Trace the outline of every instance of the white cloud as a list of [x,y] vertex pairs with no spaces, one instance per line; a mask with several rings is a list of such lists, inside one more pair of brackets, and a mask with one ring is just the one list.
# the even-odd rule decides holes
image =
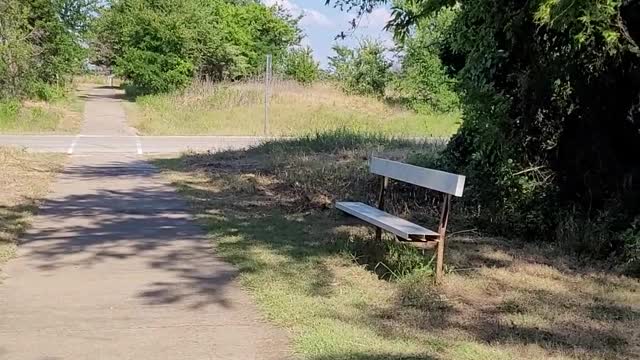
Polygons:
[[278,5],[282,8],[285,9],[293,14],[294,13],[300,13],[300,7],[293,3],[288,0],[263,0],[263,3],[268,6],[273,6]]
[[373,28],[377,30],[379,29],[382,30],[391,19],[391,12],[386,8],[375,8],[371,13],[365,15],[361,23],[361,25]]
[[303,25],[316,25],[329,28],[335,26],[334,22],[330,20],[327,16],[316,10],[310,9],[303,9],[303,17],[301,21]]
[[268,6],[273,6],[277,5],[284,9],[294,16],[302,16],[301,23],[302,25],[311,26],[318,26],[327,28],[334,27],[335,23],[322,13],[314,9],[304,8],[289,0],[263,0],[263,3]]
[[303,37],[300,42],[300,46],[305,47],[311,47],[313,50],[313,46],[309,38],[307,37]]

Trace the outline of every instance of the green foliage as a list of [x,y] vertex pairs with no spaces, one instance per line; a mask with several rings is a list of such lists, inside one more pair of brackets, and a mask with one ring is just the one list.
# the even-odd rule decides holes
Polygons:
[[33,55],[36,50],[35,45],[28,40],[27,9],[16,1],[8,1],[6,2],[0,2],[0,37],[2,40],[0,43],[0,98],[14,97],[21,96],[24,92],[25,85],[35,77],[33,69],[34,62]]
[[13,118],[17,116],[21,108],[20,102],[14,99],[9,100],[0,100],[0,118],[3,119]]
[[47,0],[34,0],[29,2],[28,11],[28,25],[31,30],[31,41],[37,48],[36,70],[40,80],[49,83],[61,83],[64,76],[72,74],[80,68],[84,56],[84,52],[77,40],[60,18],[61,4]]
[[404,56],[402,60],[402,68],[395,86],[402,97],[407,99],[411,107],[418,111],[425,110],[442,112],[453,111],[459,107],[459,101],[458,96],[454,90],[455,80],[450,75],[440,59],[441,54],[451,41],[447,37],[449,28],[458,11],[448,8],[421,21],[416,28],[415,33],[404,42]]
[[[24,2],[13,0],[0,1],[0,63],[0,98],[33,96],[45,99],[50,97],[49,89],[45,90],[50,84],[58,89],[68,83],[71,75],[79,69],[84,53],[79,43],[80,39],[79,34],[73,32],[63,20],[62,15],[64,1],[54,1],[36,0],[28,2]],[[84,9],[68,10],[69,17],[73,13]]]
[[624,259],[626,263],[625,269],[628,274],[640,277],[640,216],[637,216],[632,222],[630,227],[623,232],[621,236],[624,248]]
[[306,47],[304,48],[294,48],[290,50],[285,57],[284,62],[284,74],[288,77],[302,84],[309,84],[318,79],[320,72],[318,63],[313,58],[311,47]]
[[333,49],[336,55],[329,58],[329,66],[335,78],[339,80],[346,92],[365,95],[383,96],[387,85],[390,79],[390,72],[391,62],[385,58],[386,49],[381,43],[371,40],[362,40],[356,49],[351,49],[341,46],[334,46]]
[[297,20],[284,15],[276,8],[270,8],[255,2],[239,3],[216,0],[157,0],[116,0],[109,9],[103,12],[95,28],[94,54],[98,63],[114,66],[117,73],[145,93],[166,92],[184,87],[196,76],[212,80],[237,79],[263,70],[265,55],[269,53],[282,58],[290,45],[297,43],[299,36]]
[[30,84],[27,90],[29,97],[38,99],[46,101],[51,101],[60,100],[65,97],[67,91],[67,87],[60,85],[54,84],[50,84],[41,81],[37,81]]
[[124,53],[122,57],[116,60],[116,68],[118,73],[133,81],[140,93],[152,93],[167,92],[177,88],[181,88],[187,85],[192,79],[195,66],[191,63],[182,59],[175,54],[163,55],[137,49],[131,49]]
[[[438,57],[450,76],[456,76],[464,112],[463,125],[450,143],[445,154],[445,161],[450,168],[467,175],[469,188],[464,200],[478,208],[479,219],[482,223],[509,233],[544,239],[540,234],[556,234],[556,239],[581,237],[575,244],[591,243],[592,246],[575,245],[591,255],[607,256],[612,253],[621,254],[627,246],[615,238],[640,212],[640,166],[638,148],[640,141],[640,26],[640,2],[618,0],[539,0],[524,2],[504,0],[455,1],[449,0],[403,0],[394,3],[394,10],[390,26],[398,36],[427,54],[430,43],[424,40],[440,36],[437,26],[422,34],[425,24],[444,15],[452,5],[457,14],[443,34],[444,42],[436,41]],[[385,0],[337,0],[336,4],[350,4],[364,14]],[[436,60],[422,62],[424,68],[434,67]],[[574,231],[586,227],[594,231]]]
[[356,237],[352,239],[338,239],[337,244],[338,249],[343,250],[359,263],[364,265],[370,270],[376,273],[380,278],[392,280],[403,280],[417,274],[424,276],[433,276],[433,257],[425,256],[421,250],[406,244],[399,243],[393,239],[385,239],[382,241],[377,241],[369,236],[365,238]]
[[[497,4],[483,1],[463,6],[451,29],[456,35],[452,48],[467,59],[459,74],[464,93],[465,117],[461,130],[449,147],[448,156],[458,168],[470,176],[477,189],[477,200],[486,207],[488,219],[526,235],[539,236],[540,231],[550,231],[564,225],[558,211],[566,206],[584,208],[582,223],[602,222],[585,211],[606,210],[623,195],[632,200],[639,189],[627,180],[629,175],[639,170],[637,161],[628,158],[627,153],[638,144],[637,99],[640,90],[639,83],[628,80],[640,76],[637,56],[628,51],[623,55],[625,46],[612,44],[606,34],[611,29],[600,20],[583,19],[574,23],[561,17],[567,16],[569,10],[562,8],[566,3],[544,1],[524,6],[504,1]],[[609,216],[624,217],[637,212],[638,204],[631,201],[621,207],[615,206],[616,213],[608,212]],[[575,4],[578,15],[594,10],[585,2]],[[608,6],[603,6],[600,15],[612,14]],[[599,247],[600,253],[611,251],[608,246]]]
[[335,52],[334,56],[329,57],[329,66],[330,72],[333,78],[343,83],[351,76],[353,63],[354,54],[354,50],[349,48],[345,46],[338,45],[334,45],[331,49]]

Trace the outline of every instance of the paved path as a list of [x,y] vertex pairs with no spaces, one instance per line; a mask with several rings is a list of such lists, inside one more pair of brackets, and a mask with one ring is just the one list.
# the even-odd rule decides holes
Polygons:
[[[237,285],[233,268],[217,258],[200,228],[191,220],[184,203],[169,186],[165,185],[153,167],[136,154],[111,154],[73,156],[53,188],[52,192],[22,243],[17,257],[5,266],[0,285],[0,359],[92,359],[259,359],[278,360],[288,358],[287,338],[283,332],[261,321],[250,299]],[[85,130],[110,135],[130,131],[122,128],[124,115],[118,102],[112,99],[108,90],[96,90],[88,100],[85,116]]]
[[121,91],[107,88],[94,88],[88,93],[82,96],[86,100],[85,114],[92,114],[89,121],[84,122],[80,135],[0,135],[0,146],[17,146],[33,152],[52,152],[73,154],[102,153],[123,153],[140,155],[146,153],[178,153],[191,150],[198,151],[214,151],[245,148],[249,146],[253,146],[274,138],[259,136],[136,136],[136,130],[127,126],[124,108],[121,106],[122,96]]

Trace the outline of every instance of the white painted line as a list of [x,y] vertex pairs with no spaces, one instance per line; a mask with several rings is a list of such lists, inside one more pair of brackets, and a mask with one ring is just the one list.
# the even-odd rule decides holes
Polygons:
[[79,134],[78,136],[74,137],[74,138],[71,143],[69,148],[68,149],[67,153],[69,154],[73,154],[74,149],[77,143],[80,136]]
[[136,139],[137,153],[138,155],[142,155],[143,154],[142,145],[139,137],[137,135],[135,139]]
[[81,136],[79,137],[92,138],[133,138],[138,137],[135,135],[116,135],[118,134],[110,135],[95,135],[87,134],[78,135]]

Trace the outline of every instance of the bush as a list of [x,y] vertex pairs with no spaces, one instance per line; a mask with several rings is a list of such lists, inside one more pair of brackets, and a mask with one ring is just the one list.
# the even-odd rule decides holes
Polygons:
[[622,233],[621,236],[624,248],[623,258],[625,262],[625,272],[630,275],[637,277],[640,277],[640,215],[634,219],[634,220],[629,228]]
[[162,93],[183,88],[191,82],[194,74],[194,66],[191,62],[186,61],[175,55],[161,55],[135,49],[131,49],[122,56],[116,63],[116,73],[131,81],[138,88],[138,94],[155,93]]
[[43,82],[35,82],[30,84],[28,90],[27,88],[27,93],[30,97],[45,101],[50,101],[59,100],[65,97],[67,93],[67,89],[65,86],[50,84]]
[[429,17],[420,22],[414,35],[404,43],[404,56],[402,60],[402,67],[395,88],[414,110],[421,112],[427,111],[446,112],[458,109],[460,105],[458,96],[455,91],[456,81],[452,78],[440,59],[440,55],[449,44],[448,32],[457,11],[452,9],[445,9],[437,14]]
[[312,52],[311,48],[307,47],[305,48],[297,48],[291,49],[285,57],[284,62],[284,74],[288,77],[302,84],[308,85],[317,80],[320,72],[318,63],[313,58]]
[[365,95],[383,96],[387,85],[390,79],[390,72],[391,62],[385,58],[386,49],[380,42],[369,40],[365,40],[360,42],[359,46],[354,49],[350,49],[342,46],[334,46],[335,56],[329,58],[329,65],[335,77],[341,84],[345,92]]
[[21,109],[21,105],[19,101],[14,99],[4,99],[0,101],[0,119],[4,120],[8,119],[12,119],[16,117]]

